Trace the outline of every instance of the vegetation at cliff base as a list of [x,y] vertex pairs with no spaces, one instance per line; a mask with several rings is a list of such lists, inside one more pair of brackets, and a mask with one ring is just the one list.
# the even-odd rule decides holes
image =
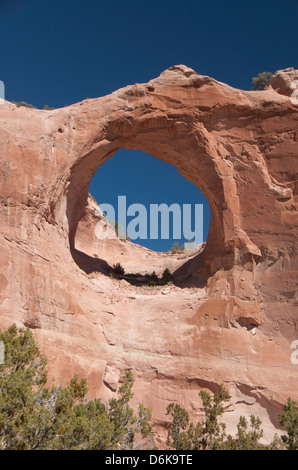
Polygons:
[[279,422],[285,429],[285,433],[280,438],[276,435],[270,444],[264,444],[261,440],[263,436],[262,422],[259,417],[251,415],[248,421],[244,416],[240,416],[237,428],[236,436],[226,435],[226,425],[220,421],[223,415],[229,408],[228,402],[230,398],[226,390],[221,386],[218,392],[212,396],[207,392],[203,390],[199,393],[202,403],[202,407],[204,411],[204,418],[196,423],[190,422],[190,418],[189,413],[178,404],[170,403],[167,408],[167,414],[171,416],[171,423],[168,432],[168,437],[167,444],[171,449],[180,450],[294,450],[298,450],[298,404],[289,398],[283,409],[283,414],[278,415]]
[[[0,340],[4,346],[5,356],[4,364],[0,364],[0,450],[119,450],[156,449],[154,441],[154,430],[151,424],[151,410],[140,403],[136,412],[130,405],[134,380],[131,370],[126,370],[117,394],[105,404],[100,399],[88,400],[86,379],[74,376],[66,386],[55,385],[49,388],[47,384],[47,360],[41,353],[30,329],[18,329],[15,324],[4,331],[0,331]],[[199,394],[200,408],[203,412],[203,419],[195,423],[191,422],[189,413],[177,403],[171,403],[167,406],[166,413],[169,418],[167,445],[169,449],[188,450],[298,450],[298,404],[289,398],[278,418],[285,431],[281,438],[276,437],[268,446],[261,443],[263,432],[260,418],[251,415],[249,421],[241,415],[237,428],[236,436],[227,435],[225,424],[221,422],[222,415],[229,409],[229,395],[222,385],[213,396],[203,389]]]
[[56,386],[47,389],[46,358],[42,355],[29,328],[22,330],[13,325],[6,332],[0,332],[0,341],[3,341],[5,348],[5,364],[0,365],[0,450],[90,450],[131,449],[136,447],[138,438],[144,444],[144,439],[148,438],[151,432],[149,422],[151,415],[151,410],[140,405],[136,414],[129,404],[132,397],[133,378],[131,371],[126,371],[122,384],[119,389],[117,398],[110,399],[107,406],[98,399],[92,400],[87,399],[87,386],[86,381],[75,376],[66,387]]

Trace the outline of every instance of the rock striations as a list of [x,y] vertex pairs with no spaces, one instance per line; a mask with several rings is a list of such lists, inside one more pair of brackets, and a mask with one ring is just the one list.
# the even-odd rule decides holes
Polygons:
[[[135,377],[134,404],[141,402],[152,408],[160,446],[165,436],[166,407],[170,401],[176,401],[189,410],[195,420],[203,414],[198,391],[203,388],[213,392],[223,382],[232,397],[225,418],[229,432],[234,432],[240,415],[256,414],[261,417],[267,441],[278,429],[277,414],[288,396],[297,401],[298,366],[293,359],[292,342],[298,338],[298,108],[291,98],[293,80],[298,80],[298,70],[288,69],[275,73],[268,88],[262,91],[243,91],[198,74],[186,66],[173,66],[148,83],[128,86],[104,97],[87,100],[64,108],[49,111],[23,108],[6,101],[0,105],[1,222],[0,327],[5,328],[14,322],[20,326],[29,326],[48,359],[50,375],[64,384],[76,373],[88,379],[90,397],[100,397],[105,400],[115,395],[124,369],[131,368]],[[101,240],[96,236],[97,225],[105,223],[94,201],[88,198],[89,183],[98,168],[120,148],[141,150],[175,166],[184,177],[198,186],[208,199],[211,209],[211,220],[208,240],[203,250],[176,255],[157,253],[116,238]],[[159,274],[166,266],[174,273],[174,283],[165,289],[134,285],[129,279],[115,280],[109,274],[117,261],[128,271],[143,274],[154,269]]]

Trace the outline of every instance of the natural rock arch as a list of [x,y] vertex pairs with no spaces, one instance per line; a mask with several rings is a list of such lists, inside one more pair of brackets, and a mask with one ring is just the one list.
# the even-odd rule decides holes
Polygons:
[[[201,93],[190,103],[189,99],[183,100],[184,88],[193,87],[196,91],[203,87],[218,88],[220,98],[220,85],[210,78],[199,76],[188,67],[180,66],[165,71],[159,78],[146,85],[134,85],[114,93],[104,106],[105,111],[100,122],[95,112],[88,115],[88,134],[85,138],[85,146],[88,150],[76,160],[71,168],[67,192],[67,215],[69,223],[69,233],[70,247],[73,248],[76,228],[85,208],[90,180],[100,165],[122,148],[141,150],[177,167],[181,175],[199,187],[208,199],[211,210],[211,219],[208,239],[203,259],[200,256],[200,265],[205,267],[209,275],[221,267],[230,268],[235,262],[235,248],[258,255],[259,251],[239,227],[239,203],[234,171],[229,159],[225,160],[216,147],[211,133],[200,118],[208,108],[213,108],[214,104],[200,106]],[[87,108],[98,107],[96,102],[90,102]],[[174,84],[174,90],[169,89],[169,83]],[[95,127],[94,134],[89,131]],[[175,99],[171,98],[174,91]]]
[[[0,214],[2,267],[0,278],[0,327],[7,327],[13,322],[30,327],[49,360],[50,374],[64,382],[77,372],[88,379],[91,395],[109,399],[116,389],[121,372],[128,367],[133,369],[136,377],[135,398],[153,407],[154,416],[159,423],[165,421],[164,390],[172,390],[172,397],[190,409],[196,403],[198,390],[203,387],[213,391],[223,380],[229,388],[235,411],[230,416],[241,413],[254,413],[266,418],[268,429],[277,425],[276,414],[289,394],[297,401],[297,365],[291,363],[291,342],[297,339],[298,205],[297,124],[298,118],[297,107],[291,99],[291,83],[298,78],[296,70],[278,71],[267,90],[261,91],[244,91],[235,89],[180,65],[172,67],[147,84],[129,86],[104,97],[85,101],[61,109],[49,111],[22,108],[7,102],[0,105],[1,145],[1,210]],[[106,276],[90,278],[73,261],[74,239],[78,223],[86,211],[89,182],[99,166],[120,148],[137,149],[175,165],[182,175],[198,186],[208,199],[212,212],[207,246],[199,260],[195,258],[181,267],[181,276],[187,276],[195,290],[174,288],[167,295],[139,296],[129,287],[116,284]],[[198,281],[203,268],[207,282],[200,287]]]
[[[84,212],[88,195],[88,190],[91,179],[98,168],[98,162],[104,162],[113,155],[121,148],[141,150],[177,167],[181,174],[203,191],[211,205],[211,223],[207,245],[203,255],[205,259],[222,256],[225,252],[225,224],[231,223],[229,230],[233,233],[233,218],[230,216],[230,222],[225,221],[224,211],[227,207],[224,194],[223,183],[214,168],[214,163],[208,154],[200,152],[200,146],[197,141],[197,136],[187,138],[188,133],[191,133],[191,128],[186,128],[184,133],[177,132],[176,143],[181,139],[188,143],[192,149],[187,152],[183,153],[183,147],[176,149],[170,138],[168,143],[159,143],[158,136],[159,128],[155,127],[153,122],[151,127],[146,129],[145,137],[143,137],[142,129],[136,129],[136,135],[128,139],[121,136],[112,139],[112,149],[101,151],[100,145],[92,153],[85,156],[73,167],[67,195],[67,211],[70,230],[70,247],[73,248],[76,228],[81,216]],[[166,118],[159,124],[162,128],[163,139],[166,139],[170,129],[172,133],[176,132],[176,123]],[[188,152],[188,161],[182,162]],[[151,142],[152,137],[158,140]],[[88,167],[88,172],[84,171]]]

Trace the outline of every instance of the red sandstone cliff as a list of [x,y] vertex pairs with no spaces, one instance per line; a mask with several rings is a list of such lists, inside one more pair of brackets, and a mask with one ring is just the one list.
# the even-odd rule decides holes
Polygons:
[[[291,342],[297,339],[298,267],[298,108],[291,99],[291,83],[298,78],[298,71],[290,69],[275,73],[267,90],[261,91],[244,91],[232,88],[181,65],[170,68],[147,84],[136,84],[119,90],[106,97],[91,99],[60,109],[49,111],[22,108],[8,102],[0,104],[1,220],[0,327],[5,328],[13,322],[30,327],[48,360],[50,373],[63,383],[77,372],[88,379],[90,395],[106,399],[114,395],[124,368],[132,368],[136,380],[134,400],[152,407],[157,429],[162,437],[166,405],[175,399],[197,418],[201,412],[198,391],[203,388],[213,391],[223,382],[232,396],[230,411],[225,416],[229,432],[233,430],[240,414],[256,414],[261,417],[267,440],[273,436],[277,422],[276,415],[289,395],[297,400],[298,365],[291,363]],[[89,182],[99,166],[120,148],[139,149],[176,166],[183,176],[198,186],[207,197],[211,208],[211,223],[206,248],[200,254],[190,253],[188,258],[155,253],[125,241],[111,240],[104,244],[96,239],[95,230],[98,219],[93,201],[86,206]],[[168,288],[150,289],[137,287],[124,280],[118,281],[107,276],[112,265],[119,260],[128,271],[141,272],[170,268],[174,273],[174,284]]]

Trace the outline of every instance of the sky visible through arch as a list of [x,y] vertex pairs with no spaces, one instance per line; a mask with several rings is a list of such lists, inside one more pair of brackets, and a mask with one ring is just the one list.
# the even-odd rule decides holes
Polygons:
[[[1,0],[0,5],[0,34],[1,48],[0,79],[5,83],[5,99],[12,101],[25,101],[41,109],[46,105],[56,108],[75,103],[87,98],[103,96],[129,84],[148,82],[170,66],[184,64],[203,74],[240,89],[250,89],[252,77],[263,71],[273,72],[288,67],[298,68],[297,39],[298,13],[298,0],[265,0],[261,1],[216,0],[100,0]],[[159,203],[175,202],[195,204],[202,202],[201,195],[195,187],[179,176],[177,169],[149,156],[120,151],[98,170],[106,177],[91,182],[91,189],[95,198],[99,201],[103,194],[113,198],[125,190],[129,202],[150,203],[152,195],[156,196],[161,190]],[[166,250],[171,246],[172,240],[167,244],[162,241],[146,245],[158,251]],[[206,208],[205,236],[209,216],[207,203]],[[150,189],[147,185],[153,177],[157,183]],[[158,179],[162,173],[162,181],[159,185]]]
[[[177,168],[141,151],[120,149],[115,155],[98,168],[97,173],[91,181],[89,190],[99,204],[110,203],[115,209],[115,219],[118,220],[118,196],[125,196],[127,208],[136,203],[143,205],[146,211],[146,238],[139,238],[132,241],[156,251],[168,251],[177,241],[180,247],[189,242],[191,238],[198,239],[202,229],[204,242],[207,238],[210,220],[210,208],[206,198],[195,185],[191,183],[181,176]],[[161,216],[158,220],[158,239],[150,237],[150,213],[154,221],[154,213],[150,211],[153,204],[158,205],[164,204],[170,209],[173,204],[179,205],[181,214],[181,238],[175,238],[173,223],[174,217],[179,218],[179,213],[174,210],[175,216],[169,211],[169,239],[163,239]],[[139,214],[128,216],[126,225],[128,236],[132,235],[129,230],[130,221],[137,220]],[[189,223],[185,223],[186,229],[194,233],[194,236],[187,236],[187,232],[183,227],[183,217],[186,222],[190,212]],[[199,205],[203,205],[203,221],[200,216]],[[121,175],[120,179],[114,176],[115,171]],[[189,213],[184,208],[185,204],[189,206]],[[135,232],[139,232],[141,227],[137,226]],[[111,184],[106,184],[107,180]]]

